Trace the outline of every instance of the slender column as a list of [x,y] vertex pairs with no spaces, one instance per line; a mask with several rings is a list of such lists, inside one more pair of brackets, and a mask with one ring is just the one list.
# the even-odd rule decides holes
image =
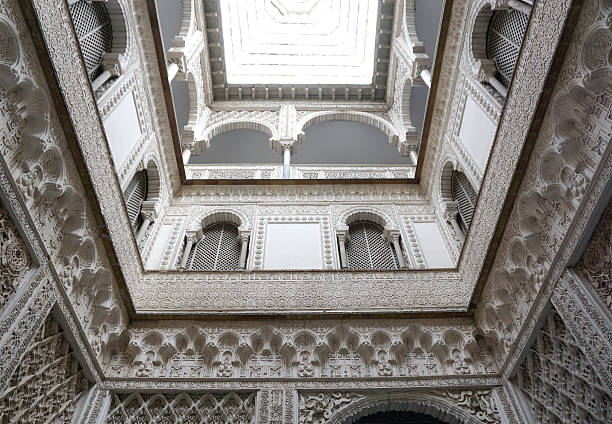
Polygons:
[[182,155],[183,163],[184,165],[188,164],[191,154],[191,149],[188,147],[184,147],[182,151]]
[[504,98],[506,98],[508,93],[508,90],[498,79],[491,75],[489,75],[487,79],[487,82],[493,86]]
[[241,246],[240,259],[239,264],[240,268],[245,269],[246,267],[247,254],[250,231],[246,232],[241,232],[240,236],[241,242]]
[[414,150],[411,150],[409,154],[410,157],[413,165],[417,165],[418,161],[418,152]]
[[142,212],[141,214],[143,218],[143,221],[139,228],[137,233],[136,238],[137,243],[140,243],[144,237],[146,233],[146,232],[153,220],[153,218],[150,213]]
[[102,85],[110,79],[112,75],[113,75],[111,71],[107,70],[105,70],[91,83],[92,89],[94,92],[99,89]]
[[169,82],[172,82],[179,70],[179,67],[177,63],[172,62],[168,65],[167,69],[168,79]]
[[283,179],[290,179],[290,173],[291,155],[290,146],[286,146],[288,147],[283,147]]
[[426,85],[430,88],[431,88],[431,77],[432,79],[431,73],[429,69],[423,69],[421,72],[421,77]]
[[399,233],[392,233],[391,235],[392,241],[398,260],[399,267],[403,269],[404,268],[406,267],[405,261],[400,243],[399,242]]
[[195,240],[195,235],[191,234],[187,234],[186,237],[186,244],[181,261],[179,268],[182,269],[186,268],[187,261]]
[[338,242],[340,252],[340,256],[341,268],[345,269],[346,268],[348,267],[347,255],[346,254],[346,240],[347,236],[344,232],[342,233],[337,234]]

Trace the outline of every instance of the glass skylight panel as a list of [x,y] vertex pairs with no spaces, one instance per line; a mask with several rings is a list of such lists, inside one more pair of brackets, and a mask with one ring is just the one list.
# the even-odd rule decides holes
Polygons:
[[284,84],[288,85],[309,84],[370,85],[373,80],[379,0],[220,0],[221,12],[221,21],[224,49],[226,78],[228,84]]

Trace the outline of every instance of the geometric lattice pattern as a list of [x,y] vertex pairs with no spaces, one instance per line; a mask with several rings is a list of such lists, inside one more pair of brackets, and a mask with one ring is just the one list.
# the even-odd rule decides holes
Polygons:
[[384,237],[384,232],[382,227],[375,223],[368,221],[359,221],[349,225],[349,231],[348,240],[346,244],[346,252],[349,269],[374,270],[393,269],[398,269],[396,254],[392,246]]
[[178,423],[209,424],[248,424],[255,423],[255,393],[232,393],[197,394],[191,393],[169,394],[148,394],[144,393],[122,394],[113,394],[111,408],[104,423],[111,424],[138,423],[156,423],[173,424]]
[[112,28],[108,12],[103,2],[97,1],[90,1],[80,0],[69,7],[73,23],[79,44],[84,60],[90,78],[94,78],[101,62],[104,54],[111,51],[112,41]]
[[239,238],[238,228],[234,224],[227,222],[222,222],[208,226],[203,232],[203,236],[193,247],[188,257],[187,266],[188,270],[209,271],[235,270],[240,269],[239,265],[241,249],[241,244]]
[[510,83],[512,79],[524,36],[528,25],[529,17],[525,14],[514,9],[508,9],[495,11],[491,19],[487,36],[487,54],[488,58],[494,61],[498,72],[497,76],[505,87],[509,87]]
[[557,312],[553,310],[547,319],[536,340],[529,350],[526,358],[520,368],[515,383],[529,405],[535,422],[557,424],[576,423],[610,423],[612,419],[612,401],[582,350],[568,330]]
[[28,348],[21,362],[11,378],[8,389],[0,395],[0,407],[2,423],[71,423],[77,406],[82,397],[88,389],[89,383],[82,374],[82,369],[74,357],[71,345],[63,338],[63,332],[53,318],[49,315],[37,335]]
[[458,210],[458,221],[465,235],[471,223],[477,199],[477,195],[469,181],[464,173],[456,171],[453,171],[451,179],[451,189],[453,200],[456,202]]
[[124,198],[129,218],[133,231],[136,231],[140,225],[141,221],[141,209],[143,201],[146,199],[147,193],[147,175],[145,170],[141,170],[136,173],[130,182],[124,194]]

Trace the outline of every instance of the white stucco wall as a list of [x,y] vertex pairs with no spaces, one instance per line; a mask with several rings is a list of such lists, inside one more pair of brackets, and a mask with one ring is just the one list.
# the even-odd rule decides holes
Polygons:
[[495,123],[476,102],[472,97],[468,95],[466,101],[461,125],[459,133],[459,138],[461,142],[466,148],[477,167],[482,171],[484,171],[495,135],[496,129]]
[[323,269],[323,257],[320,223],[267,223],[264,257],[264,269]]
[[137,143],[141,136],[141,130],[132,93],[131,92],[124,96],[117,106],[108,116],[104,122],[104,126],[112,157],[117,171],[122,167],[136,143]]
[[450,253],[439,228],[437,223],[433,222],[415,222],[413,225],[427,268],[449,268],[455,266]]
[[168,244],[173,228],[172,224],[163,224],[160,228],[147,260],[146,265],[145,264],[146,269],[160,269],[160,265],[165,249]]

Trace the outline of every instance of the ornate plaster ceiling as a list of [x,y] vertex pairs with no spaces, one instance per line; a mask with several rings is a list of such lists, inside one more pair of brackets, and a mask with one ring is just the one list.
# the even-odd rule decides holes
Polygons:
[[211,75],[214,100],[344,100],[384,101],[386,92],[388,65],[395,2],[382,0],[204,0]]

